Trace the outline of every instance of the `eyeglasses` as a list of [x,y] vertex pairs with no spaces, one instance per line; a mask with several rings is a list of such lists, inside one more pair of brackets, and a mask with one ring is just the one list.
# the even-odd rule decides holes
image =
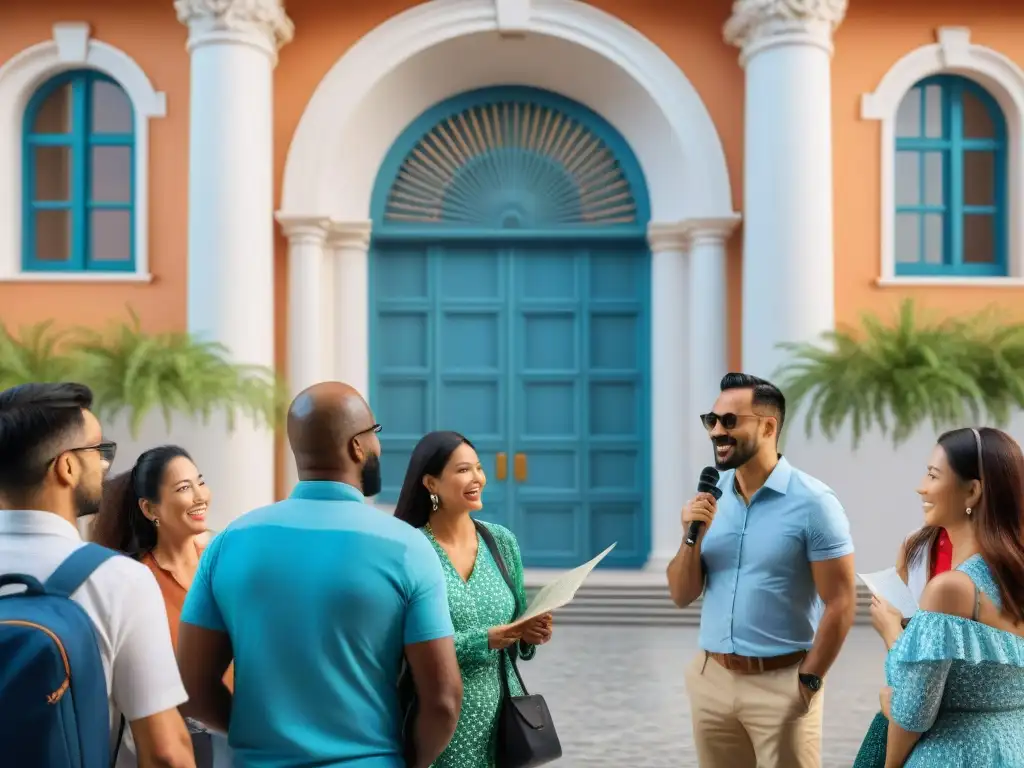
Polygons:
[[712,412],[699,415],[702,424],[706,430],[711,431],[720,423],[723,428],[728,431],[736,428],[740,419],[757,419],[762,418],[755,414],[739,414],[731,413],[719,414]]
[[[71,448],[60,453],[91,451],[96,450],[100,455],[101,459],[109,464],[113,463],[117,450],[117,446],[116,442],[110,441],[106,441],[94,445]],[[52,458],[49,463],[54,461],[62,454],[59,454]]]
[[361,435],[370,433],[379,434],[382,430],[382,424],[375,424],[362,430],[355,433],[351,436],[350,440]]

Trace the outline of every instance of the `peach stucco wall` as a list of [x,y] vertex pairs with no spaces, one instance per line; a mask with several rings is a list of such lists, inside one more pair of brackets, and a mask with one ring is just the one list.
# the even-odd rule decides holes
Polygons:
[[88,324],[96,325],[127,318],[125,307],[129,304],[140,316],[146,328],[154,330],[180,330],[186,325],[187,255],[187,160],[189,112],[189,67],[185,44],[188,30],[176,22],[172,4],[158,0],[95,0],[86,4],[78,0],[4,0],[0,5],[0,63],[33,44],[52,39],[52,24],[62,21],[84,21],[90,23],[92,36],[126,51],[147,74],[156,90],[167,93],[167,117],[150,121],[149,260],[154,279],[150,284],[30,282],[0,283],[0,320],[11,329],[52,318],[60,325]]
[[[932,0],[926,4],[913,0],[851,0],[848,16],[836,35],[833,65],[833,112],[835,215],[835,303],[837,323],[856,323],[863,311],[887,316],[904,298],[913,298],[921,306],[953,315],[979,311],[995,303],[1010,315],[1024,319],[1024,288],[922,287],[879,287],[874,283],[880,272],[880,123],[860,119],[861,94],[873,92],[889,67],[908,52],[936,41],[936,29],[945,26],[969,27],[972,43],[991,47],[1024,66],[1024,6],[997,0]],[[1011,226],[1019,226],[1019,211],[1011,215]]]

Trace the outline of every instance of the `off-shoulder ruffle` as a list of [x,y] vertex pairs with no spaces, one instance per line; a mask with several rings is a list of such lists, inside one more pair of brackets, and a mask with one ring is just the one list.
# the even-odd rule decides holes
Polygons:
[[1014,634],[994,628],[973,620],[947,614],[920,610],[916,613],[891,650],[893,661],[902,663],[935,662],[949,660],[975,664],[989,663],[1024,668],[1024,640]]

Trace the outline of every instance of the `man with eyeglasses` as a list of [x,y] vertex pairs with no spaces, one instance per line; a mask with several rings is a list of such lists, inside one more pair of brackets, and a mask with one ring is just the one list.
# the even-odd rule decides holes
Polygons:
[[[139,768],[195,768],[190,737],[177,707],[187,700],[173,653],[162,595],[150,569],[133,560],[83,542],[77,526],[79,518],[96,513],[100,503],[103,480],[116,453],[116,444],[103,439],[101,424],[91,410],[93,395],[87,387],[73,383],[25,384],[0,392],[0,575],[27,575],[50,587],[59,588],[83,609],[93,624],[109,698],[110,753],[120,742],[122,714],[132,732]],[[0,732],[10,736],[0,737],[0,754],[20,765],[18,750],[27,748],[26,739],[38,738],[41,720],[31,720],[32,702],[11,700],[10,687],[0,701]],[[70,659],[71,690],[77,715],[89,702],[84,684],[89,672],[82,657]],[[19,654],[13,622],[6,622],[4,653]],[[64,562],[72,563],[80,578],[76,580],[68,569],[59,568],[66,578],[47,582]],[[125,750],[118,751],[118,765],[135,765],[135,759]],[[22,590],[21,586],[0,587],[0,595]],[[79,565],[94,554],[96,558],[79,570]],[[23,664],[33,658],[26,648]],[[46,762],[41,767],[57,766],[59,762]]]
[[[461,707],[462,684],[441,564],[428,540],[416,529],[365,502],[381,490],[379,425],[359,392],[341,382],[323,382],[300,393],[289,408],[287,431],[300,479],[288,499],[241,516],[216,537],[205,550],[183,608],[177,655],[190,700],[184,712],[214,729],[225,731],[239,764],[255,768],[319,768],[323,766],[406,768],[397,686],[404,656],[411,669],[418,700],[413,768],[426,768],[441,754],[454,733]],[[234,658],[234,696],[223,684],[223,675]]]
[[732,372],[724,377],[713,410],[700,417],[712,443],[722,496],[717,502],[712,494],[700,493],[686,504],[681,517],[685,531],[696,521],[702,524],[695,546],[683,544],[667,570],[672,600],[681,608],[701,597],[700,652],[686,670],[696,748],[701,768],[818,768],[821,764],[822,685],[853,623],[855,614],[854,548],[845,511],[830,487],[792,466],[777,450],[785,418],[785,399],[781,391],[767,380]]

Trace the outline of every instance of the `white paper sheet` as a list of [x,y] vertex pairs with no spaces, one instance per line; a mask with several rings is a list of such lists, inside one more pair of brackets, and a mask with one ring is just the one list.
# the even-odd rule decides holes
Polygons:
[[904,618],[910,618],[919,608],[909,588],[900,577],[895,568],[891,567],[885,570],[866,574],[857,575],[873,594],[885,600],[895,608],[900,611]]
[[607,556],[618,543],[615,542],[600,554],[588,562],[569,571],[540,589],[532,599],[526,611],[516,623],[520,623],[535,617],[555,610],[571,602],[579,588],[597,564]]

